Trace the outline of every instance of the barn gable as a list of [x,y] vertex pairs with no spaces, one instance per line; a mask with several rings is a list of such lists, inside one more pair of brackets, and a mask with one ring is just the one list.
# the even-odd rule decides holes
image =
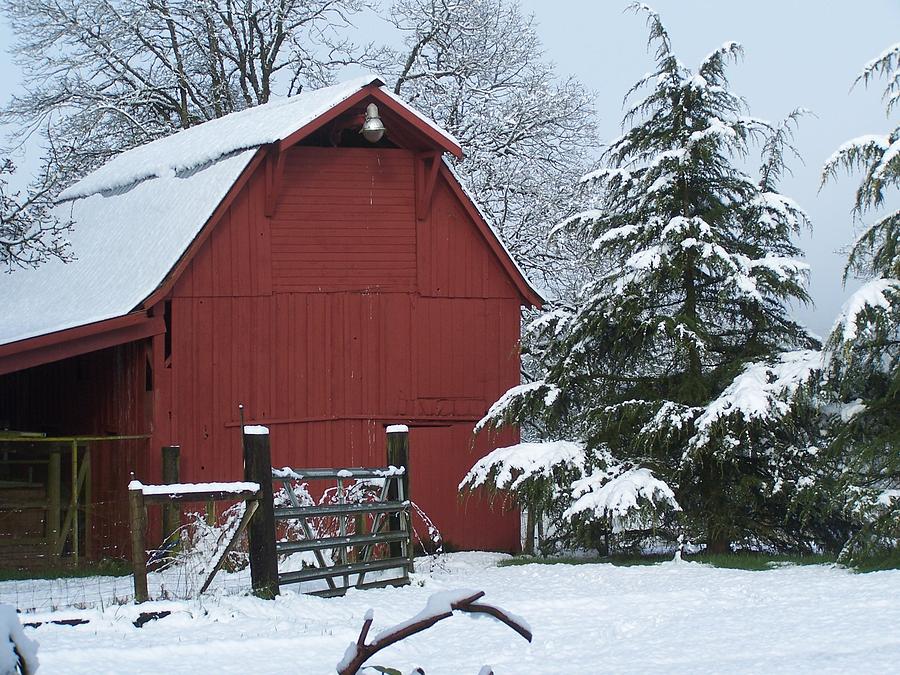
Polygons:
[[415,153],[401,149],[334,148],[299,146],[287,152],[282,186],[271,218],[263,215],[266,188],[261,170],[250,178],[211,227],[209,237],[197,248],[171,286],[177,296],[220,296],[353,291],[409,292],[438,297],[487,297],[523,299],[504,265],[505,253],[491,248],[454,176],[447,170],[440,172],[432,196],[433,208],[421,218],[416,217]]

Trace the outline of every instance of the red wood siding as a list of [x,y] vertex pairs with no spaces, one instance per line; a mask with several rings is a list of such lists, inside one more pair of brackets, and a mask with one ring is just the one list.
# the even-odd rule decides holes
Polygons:
[[[175,298],[172,302],[172,372],[177,374],[170,408],[160,418],[170,437],[167,441],[196,449],[199,456],[212,458],[228,447],[228,463],[239,462],[239,449],[227,429],[238,424],[238,403],[246,405],[246,418],[276,424],[298,424],[300,420],[395,419],[446,418],[476,421],[518,374],[518,359],[515,347],[518,334],[518,306],[516,301],[420,298],[406,294],[283,294],[254,298]],[[213,479],[217,462],[204,460],[205,479]],[[330,464],[332,448],[323,448],[319,463]]]
[[167,444],[182,445],[182,479],[189,481],[235,479],[241,473],[238,404],[243,402],[247,421],[270,425],[274,464],[300,466],[384,465],[386,458],[385,424],[406,421],[416,428],[411,440],[415,493],[454,546],[514,549],[519,539],[516,515],[493,513],[477,499],[460,508],[455,488],[465,471],[487,448],[483,439],[472,448],[472,425],[501,393],[518,381],[519,296],[461,204],[439,177],[428,218],[416,221],[414,154],[399,149],[297,147],[288,152],[282,189],[273,218],[265,218],[264,166],[244,187],[174,287],[171,296],[171,357],[166,367],[163,339],[154,340],[154,357],[161,372],[155,394],[155,448]]
[[432,208],[427,218],[419,222],[419,267],[420,291],[422,295],[461,298],[498,298],[519,299],[519,294],[461,204],[439,176],[432,200]]
[[276,215],[272,220],[272,275],[275,292],[305,292],[379,289],[395,291],[414,290],[416,278],[416,244],[413,154],[405,150],[301,147],[289,151]]
[[183,297],[235,297],[267,295],[272,291],[271,257],[272,249],[269,219],[264,216],[265,188],[264,171],[258,171],[250,179],[212,231],[208,241],[199,250],[178,281],[173,295]]
[[[510,377],[518,376],[519,305],[517,300],[469,298],[416,298],[413,345],[415,355],[416,391],[420,414],[445,414],[479,418],[490,404],[509,387]],[[441,411],[430,408],[443,399],[450,408]]]
[[[460,498],[457,487],[469,469],[492,448],[517,442],[519,434],[509,429],[492,440],[487,436],[473,437],[471,425],[463,423],[445,427],[410,427],[410,497],[428,516],[439,530],[448,551],[462,548],[513,551],[519,548],[519,512],[506,509],[498,502],[492,510],[488,496],[479,493]],[[417,516],[413,521],[418,531],[428,533]]]

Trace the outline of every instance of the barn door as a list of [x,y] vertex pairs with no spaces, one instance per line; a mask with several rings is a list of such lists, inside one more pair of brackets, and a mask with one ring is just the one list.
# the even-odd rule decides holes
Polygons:
[[[488,499],[475,495],[460,499],[458,485],[473,464],[488,451],[485,439],[479,439],[473,448],[472,423],[461,423],[445,426],[411,426],[409,437],[409,489],[411,501],[426,514],[440,532],[444,542],[444,550],[491,550],[516,551],[519,545],[519,520],[517,511],[505,511],[500,508],[491,509]],[[413,507],[413,525],[417,534],[424,539],[428,540],[428,525]]]

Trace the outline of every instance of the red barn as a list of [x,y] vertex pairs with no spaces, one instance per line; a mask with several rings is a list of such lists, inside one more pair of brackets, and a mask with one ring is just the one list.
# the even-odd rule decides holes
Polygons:
[[[36,484],[47,481],[48,443],[22,444],[24,431],[53,437],[141,436],[113,441],[72,439],[91,449],[90,494],[77,498],[91,514],[86,553],[123,554],[126,550],[125,488],[131,472],[146,482],[160,481],[160,446],[181,445],[181,480],[191,482],[236,479],[241,475],[238,404],[244,404],[247,423],[269,425],[275,466],[368,466],[385,464],[385,426],[398,422],[410,425],[411,496],[432,517],[452,547],[512,550],[518,547],[518,515],[493,513],[482,500],[459,501],[456,485],[473,462],[491,448],[486,438],[473,445],[472,426],[500,394],[519,381],[519,307],[542,302],[442,158],[444,153],[462,155],[457,142],[369,77],[292,97],[215,120],[126,152],[63,193],[59,214],[73,221],[71,263],[51,262],[35,270],[17,270],[0,278],[0,428],[8,429],[6,448],[28,449],[37,459],[26,478],[20,465],[6,466],[0,479]],[[359,133],[368,105],[375,103],[387,133],[374,143]],[[61,483],[75,486],[84,450],[62,460]],[[507,435],[493,444],[517,440]]]

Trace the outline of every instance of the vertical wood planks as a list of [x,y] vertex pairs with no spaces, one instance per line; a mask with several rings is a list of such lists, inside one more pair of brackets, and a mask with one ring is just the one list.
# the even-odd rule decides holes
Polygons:
[[[164,446],[161,451],[162,455],[162,484],[176,484],[180,482],[180,446]],[[173,503],[164,506],[162,526],[163,537],[168,538],[172,537],[181,524],[181,509],[177,504]]]

